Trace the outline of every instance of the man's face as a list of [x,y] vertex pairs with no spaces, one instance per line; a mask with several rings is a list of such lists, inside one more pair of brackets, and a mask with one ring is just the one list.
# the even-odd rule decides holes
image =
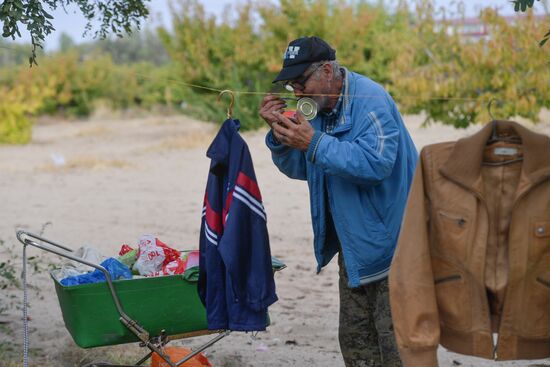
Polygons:
[[324,109],[329,100],[329,97],[322,94],[328,94],[330,89],[330,85],[328,81],[331,80],[330,75],[326,75],[332,71],[332,69],[328,67],[326,63],[324,63],[312,68],[311,67],[301,76],[293,80],[288,81],[284,84],[292,87],[295,96],[299,98],[307,96],[316,101],[320,109]]

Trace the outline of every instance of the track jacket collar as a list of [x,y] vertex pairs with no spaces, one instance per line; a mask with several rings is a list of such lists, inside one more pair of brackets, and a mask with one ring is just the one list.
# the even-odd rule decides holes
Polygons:
[[232,139],[237,133],[240,127],[240,121],[232,119],[225,120],[216,136],[208,149],[206,154],[212,161],[211,171],[215,172],[219,165],[228,166],[229,152]]

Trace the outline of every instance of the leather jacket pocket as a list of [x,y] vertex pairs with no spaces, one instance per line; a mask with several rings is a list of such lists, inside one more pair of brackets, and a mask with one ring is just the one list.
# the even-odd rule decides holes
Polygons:
[[435,217],[436,243],[435,245],[439,253],[443,254],[446,257],[458,260],[462,262],[467,259],[468,251],[468,237],[470,232],[471,224],[467,215],[459,212],[447,210],[438,210]]
[[439,276],[434,279],[437,305],[441,324],[458,331],[470,330],[471,325],[471,312],[469,290],[468,286],[465,282],[462,275],[457,273]]
[[529,266],[530,270],[527,275],[525,281],[524,293],[522,299],[522,317],[518,325],[526,337],[550,337],[550,227],[550,219],[538,217],[531,220],[530,232],[529,257]]
[[[542,257],[549,256],[550,258],[550,220],[534,220],[531,227],[532,233],[531,237],[532,241],[530,252],[530,258],[531,262],[538,262]],[[550,264],[546,265],[550,266]]]
[[527,280],[526,293],[523,299],[523,308],[526,321],[521,323],[525,336],[532,337],[550,337],[550,272],[546,272]]

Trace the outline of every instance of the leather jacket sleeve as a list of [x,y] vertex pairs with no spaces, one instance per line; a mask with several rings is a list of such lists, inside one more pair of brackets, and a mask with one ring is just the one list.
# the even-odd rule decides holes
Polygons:
[[389,278],[391,311],[400,355],[405,367],[437,367],[437,348],[439,344],[440,332],[439,318],[432,271],[429,241],[429,216],[425,186],[422,155],[417,166],[410,192],[398,244],[392,264]]

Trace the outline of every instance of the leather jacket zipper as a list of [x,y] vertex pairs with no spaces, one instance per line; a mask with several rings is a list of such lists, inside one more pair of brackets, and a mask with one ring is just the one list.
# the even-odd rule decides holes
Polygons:
[[434,284],[438,284],[451,281],[458,280],[462,279],[462,276],[457,274],[453,275],[452,275],[440,278],[434,280]]

